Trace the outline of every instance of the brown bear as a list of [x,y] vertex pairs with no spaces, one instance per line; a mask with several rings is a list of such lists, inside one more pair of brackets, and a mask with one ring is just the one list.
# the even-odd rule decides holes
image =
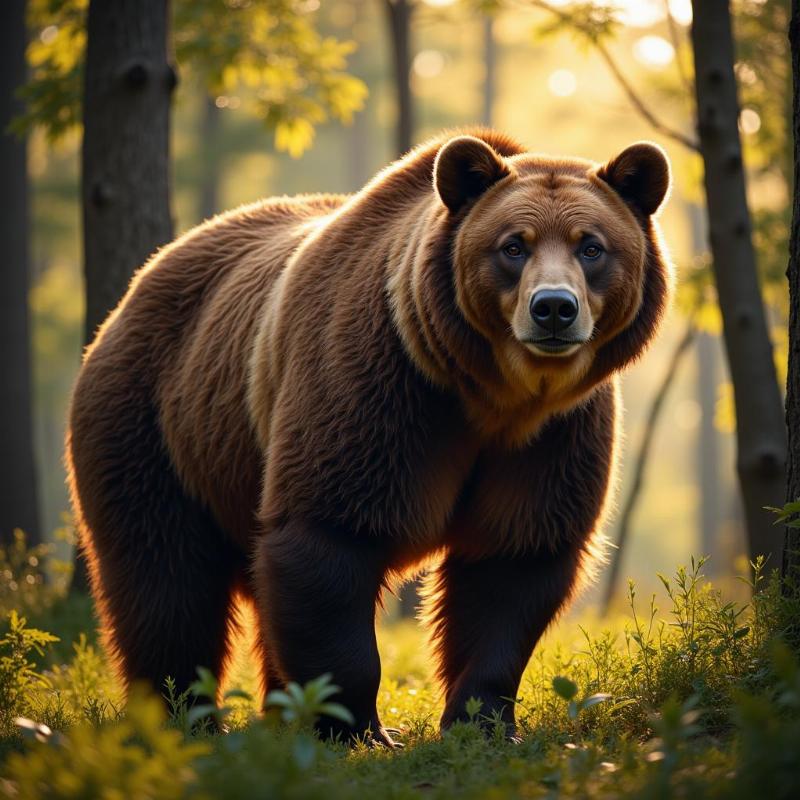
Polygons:
[[544,630],[598,560],[598,531],[612,480],[617,432],[615,375],[641,354],[657,329],[669,295],[670,271],[653,217],[670,188],[669,165],[660,147],[636,143],[604,165],[531,154],[504,134],[475,130],[444,135],[414,149],[351,196],[314,195],[266,200],[211,219],[162,249],[139,272],[87,351],[73,396],[67,445],[72,498],[107,645],[126,682],[143,678],[159,688],[167,675],[185,689],[200,664],[219,674],[225,670],[237,596],[254,603],[259,621],[260,659],[266,687],[331,673],[356,725],[321,720],[324,733],[371,736],[391,746],[375,709],[381,670],[374,629],[376,605],[384,588],[426,561],[434,565],[425,600],[446,701],[442,726],[464,718],[467,699],[479,698],[484,716],[496,713],[514,731],[513,702],[524,667]]

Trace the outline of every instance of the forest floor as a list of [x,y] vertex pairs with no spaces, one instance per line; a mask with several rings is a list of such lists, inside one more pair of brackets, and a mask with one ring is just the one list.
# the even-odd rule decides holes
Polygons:
[[[745,606],[729,602],[702,578],[702,564],[694,563],[664,581],[661,598],[639,598],[631,586],[627,613],[610,620],[568,618],[554,627],[527,667],[517,702],[519,742],[506,741],[504,728],[483,717],[478,703],[470,709],[475,721],[438,733],[441,703],[423,633],[412,620],[379,625],[383,671],[378,707],[385,726],[397,729],[404,748],[392,751],[322,743],[310,733],[314,717],[325,703],[336,703],[324,679],[275,697],[266,715],[257,710],[255,673],[246,656],[236,661],[226,699],[199,712],[215,716],[229,732],[219,735],[207,733],[185,700],[173,697],[169,714],[160,700],[136,689],[125,707],[95,637],[89,598],[66,597],[40,583],[28,552],[2,553],[0,609],[6,615],[0,630],[0,796],[19,798],[321,798],[445,798],[590,797],[795,798],[800,784],[800,668],[798,660],[798,602],[782,597],[778,580],[757,578],[763,590]],[[213,691],[214,677],[201,675],[202,692]]]

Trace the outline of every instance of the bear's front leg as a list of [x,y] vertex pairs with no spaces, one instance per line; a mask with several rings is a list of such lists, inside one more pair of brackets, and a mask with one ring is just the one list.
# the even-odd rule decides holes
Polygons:
[[256,545],[254,573],[263,648],[271,660],[270,669],[284,680],[303,684],[328,672],[342,691],[330,700],[344,705],[354,717],[355,724],[350,726],[334,718],[322,717],[316,725],[321,735],[346,741],[369,734],[373,741],[393,746],[393,742],[381,726],[376,708],[381,669],[375,634],[375,607],[386,567],[386,554],[374,540],[356,537],[331,527],[300,520],[294,520],[263,535]]
[[545,554],[511,557],[500,556],[471,561],[461,556],[450,555],[437,570],[432,616],[439,658],[439,671],[445,690],[446,705],[441,723],[443,729],[455,722],[468,720],[467,703],[472,697],[481,701],[480,718],[487,726],[494,717],[505,723],[508,737],[513,737],[516,729],[514,705],[523,671],[539,638],[569,595],[579,568],[580,555],[579,551],[566,551],[558,555]]

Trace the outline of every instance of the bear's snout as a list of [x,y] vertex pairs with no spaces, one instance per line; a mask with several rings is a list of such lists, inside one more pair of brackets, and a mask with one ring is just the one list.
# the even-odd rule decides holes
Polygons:
[[579,305],[577,297],[570,291],[565,289],[552,290],[545,289],[537,292],[531,297],[530,306],[530,314],[535,324],[548,335],[556,337],[570,328],[577,318],[579,313]]

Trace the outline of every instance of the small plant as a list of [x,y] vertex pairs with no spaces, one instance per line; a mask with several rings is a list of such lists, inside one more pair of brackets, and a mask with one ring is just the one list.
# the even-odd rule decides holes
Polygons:
[[610,699],[611,695],[607,693],[595,693],[579,700],[575,699],[578,693],[578,688],[576,684],[568,678],[560,676],[556,676],[552,681],[553,689],[557,695],[568,702],[567,712],[570,720],[577,720],[581,713],[587,709],[593,707]]
[[[53,558],[53,544],[44,543],[29,547],[24,532],[15,528],[13,543],[0,548],[0,615],[5,616],[13,609],[26,614],[39,614],[65,595],[71,575],[71,564]],[[69,541],[72,531],[67,527],[55,531],[55,537]]]
[[285,690],[274,690],[267,695],[265,705],[267,709],[273,708],[279,711],[282,721],[292,729],[301,730],[311,730],[318,719],[322,716],[330,717],[352,726],[355,721],[349,710],[340,704],[329,702],[329,698],[341,690],[331,682],[332,676],[327,673],[314,680],[308,682],[302,687],[294,682],[288,683]]
[[7,619],[7,626],[0,640],[0,730],[6,736],[13,730],[12,725],[14,717],[26,715],[29,711],[32,696],[37,690],[49,687],[49,682],[46,677],[37,671],[35,663],[32,659],[32,654],[43,655],[45,647],[59,639],[49,633],[33,628],[28,628],[26,618],[18,615],[16,611],[11,611]]
[[23,800],[100,797],[177,799],[187,796],[187,790],[195,781],[194,762],[209,751],[207,744],[185,741],[181,733],[164,727],[164,711],[160,701],[139,687],[133,687],[124,718],[105,723],[98,727],[88,722],[81,723],[59,736],[46,735],[39,725],[34,731],[33,741],[24,753],[11,753],[3,771],[7,776],[6,786],[14,796]]
[[652,716],[651,723],[656,735],[648,744],[650,751],[647,756],[648,762],[662,762],[666,771],[671,772],[677,767],[681,751],[686,742],[701,732],[701,728],[697,724],[702,712],[697,707],[698,699],[695,695],[681,703],[676,697],[669,698],[662,706],[658,714]]
[[[625,628],[626,643],[630,665],[630,674],[637,677],[641,674],[646,692],[646,699],[648,703],[653,703],[656,695],[654,680],[655,672],[653,663],[658,654],[663,634],[663,624],[656,623],[658,608],[655,603],[655,595],[651,596],[646,623],[637,613],[636,604],[636,594],[634,582],[629,580],[628,591],[628,601],[633,625],[631,629]],[[636,645],[636,652],[631,646],[631,641]]]
[[188,716],[192,694],[191,687],[186,689],[182,692],[178,692],[176,682],[171,676],[167,676],[164,682],[164,691],[162,695],[167,704],[169,721],[172,726],[188,734],[191,730],[191,724],[189,723]]
[[355,721],[350,711],[341,704],[330,702],[329,698],[341,690],[331,682],[332,675],[326,673],[302,686],[294,682],[289,682],[284,690],[275,690],[270,692],[265,699],[265,707],[268,713],[270,709],[277,711],[282,721],[296,735],[292,747],[292,754],[295,762],[300,769],[308,771],[318,759],[320,744],[310,731],[321,716],[326,716],[353,726]]
[[[250,694],[241,689],[236,688],[226,691],[222,698],[222,705],[217,704],[219,689],[218,681],[211,671],[203,667],[197,667],[198,679],[190,685],[189,692],[200,701],[207,700],[194,705],[185,715],[185,725],[189,731],[199,725],[204,731],[208,730],[207,720],[213,720],[219,731],[227,730],[227,721],[234,709],[228,702],[237,698],[252,703],[252,698]],[[185,693],[176,698],[174,681],[167,679],[168,702],[174,710],[176,702],[179,708],[185,707],[186,697]]]
[[773,524],[782,525],[792,528],[800,528],[800,497],[794,501],[789,502],[781,507],[777,507],[767,506],[766,509],[776,514],[777,518]]
[[476,722],[484,703],[478,698],[470,697],[465,704],[465,711],[471,723],[472,722]]

